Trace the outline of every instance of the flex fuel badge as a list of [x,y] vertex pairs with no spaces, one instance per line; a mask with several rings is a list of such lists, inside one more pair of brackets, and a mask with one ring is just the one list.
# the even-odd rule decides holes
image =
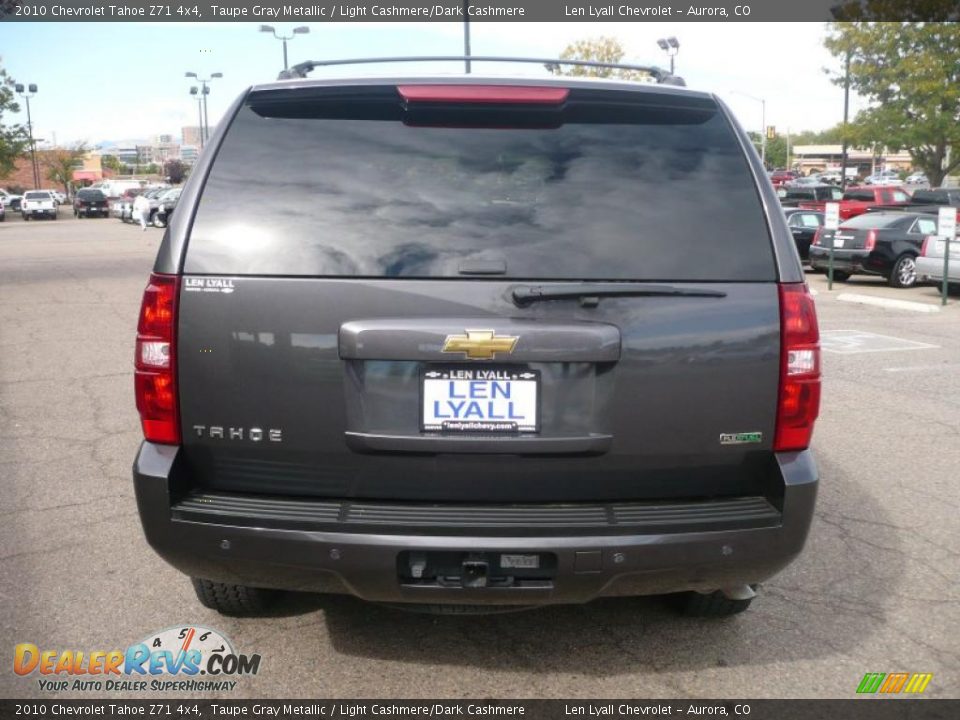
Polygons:
[[739,433],[721,434],[719,439],[720,445],[758,444],[762,442],[763,436],[763,432],[747,432]]
[[172,692],[233,691],[238,683],[237,677],[257,674],[260,668],[261,655],[236,653],[229,639],[217,630],[197,625],[183,625],[153,633],[123,650],[119,649],[89,651],[68,649],[44,649],[33,643],[19,643],[14,648],[13,672],[22,677],[36,677],[37,688],[44,692],[88,691],[103,692],[129,691],[138,692],[151,691]]

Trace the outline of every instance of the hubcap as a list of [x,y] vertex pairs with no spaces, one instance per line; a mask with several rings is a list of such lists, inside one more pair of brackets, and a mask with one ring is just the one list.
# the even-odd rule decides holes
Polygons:
[[916,266],[915,261],[911,258],[906,258],[901,263],[900,269],[898,274],[898,278],[901,284],[906,285],[912,285],[916,279]]

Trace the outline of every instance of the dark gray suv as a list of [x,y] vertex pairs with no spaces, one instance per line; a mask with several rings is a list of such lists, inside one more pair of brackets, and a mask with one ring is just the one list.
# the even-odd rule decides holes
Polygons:
[[146,539],[165,560],[192,578],[201,603],[228,614],[257,613],[281,590],[348,593],[373,601],[445,610],[585,602],[599,596],[674,594],[691,614],[724,615],[746,609],[757,585],[783,568],[802,550],[813,513],[818,477],[809,446],[820,397],[819,339],[814,306],[775,192],[743,131],[715,95],[665,85],[565,78],[298,79],[254,86],[234,102],[191,175],[161,246],[144,298],[137,336],[136,396],[145,437],[132,473]]

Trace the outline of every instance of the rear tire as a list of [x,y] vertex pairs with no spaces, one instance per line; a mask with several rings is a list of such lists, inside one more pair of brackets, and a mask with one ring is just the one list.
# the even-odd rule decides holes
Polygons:
[[157,212],[154,216],[153,221],[154,227],[161,228],[161,229],[166,227],[166,219]]
[[715,591],[708,594],[693,592],[682,593],[678,598],[680,611],[687,616],[695,617],[714,618],[729,617],[743,612],[749,608],[753,599],[735,600],[727,598],[721,591]]
[[194,589],[201,604],[224,615],[233,616],[252,616],[261,614],[273,604],[279,594],[276,590],[257,588],[247,586],[216,582],[200,578],[191,578]]
[[908,288],[917,285],[916,260],[912,255],[906,254],[898,258],[894,266],[888,279],[888,283],[891,287],[898,288]]
[[[833,276],[833,280],[839,282],[846,282],[849,278],[851,273],[840,271],[834,271]],[[827,274],[829,278],[829,271]]]

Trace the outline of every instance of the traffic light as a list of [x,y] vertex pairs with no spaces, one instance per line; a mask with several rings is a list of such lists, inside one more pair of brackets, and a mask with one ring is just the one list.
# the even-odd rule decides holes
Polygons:
[[771,140],[776,138],[776,130],[775,126],[768,126],[766,130],[767,139]]

